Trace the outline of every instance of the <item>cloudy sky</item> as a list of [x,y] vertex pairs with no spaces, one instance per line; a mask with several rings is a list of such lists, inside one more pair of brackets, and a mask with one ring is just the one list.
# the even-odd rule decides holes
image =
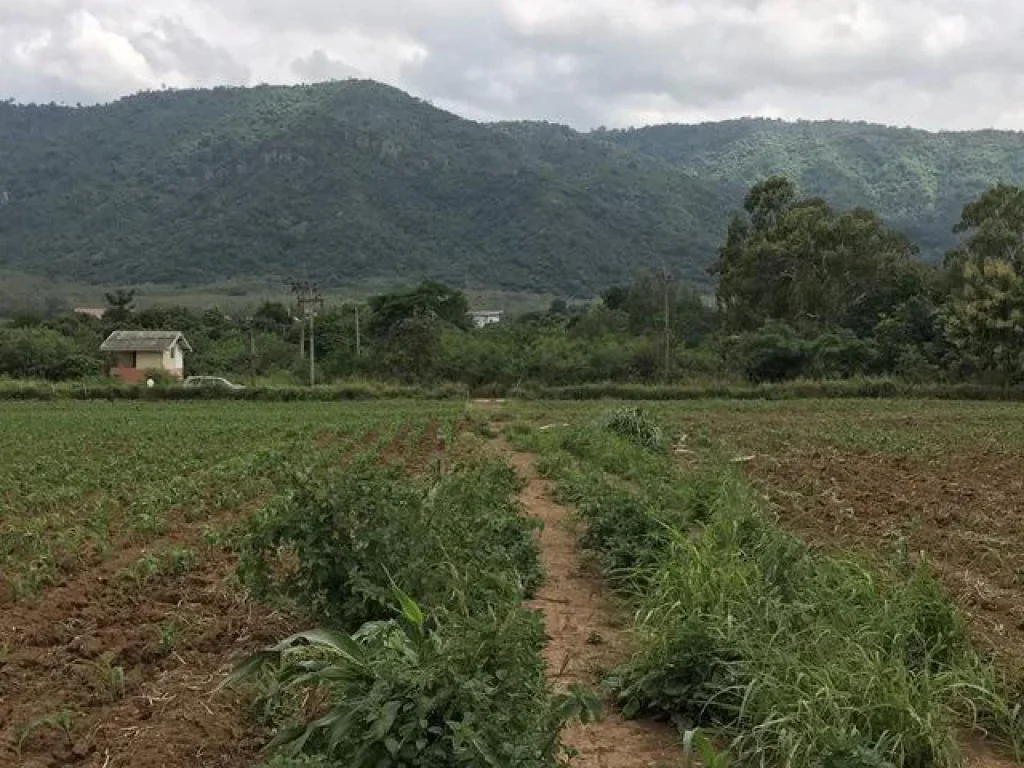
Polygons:
[[230,84],[307,82],[356,76],[386,81],[458,113],[478,119],[532,118],[566,122],[580,128],[698,121],[750,115],[796,118],[845,118],[937,129],[1024,128],[1024,4],[1018,0],[474,0],[0,0],[0,98],[89,103],[108,100],[142,89]]

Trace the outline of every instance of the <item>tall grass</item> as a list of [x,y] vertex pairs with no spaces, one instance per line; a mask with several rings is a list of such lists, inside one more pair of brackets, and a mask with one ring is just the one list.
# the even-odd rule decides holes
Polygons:
[[853,559],[824,556],[780,528],[742,477],[730,469],[683,473],[665,456],[659,456],[608,429],[591,427],[530,439],[546,455],[541,467],[560,480],[561,492],[578,504],[582,546],[595,553],[613,580],[636,604],[638,653],[610,679],[627,716],[646,712],[717,731],[741,765],[846,768],[952,766],[960,764],[959,735],[963,729],[985,730],[1020,760],[1024,739],[1020,692],[971,647],[963,618],[944,594],[926,562],[896,565],[890,574],[869,570]]

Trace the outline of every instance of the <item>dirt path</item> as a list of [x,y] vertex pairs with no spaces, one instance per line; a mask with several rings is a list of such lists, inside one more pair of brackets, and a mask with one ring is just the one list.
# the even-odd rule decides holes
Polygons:
[[[532,456],[514,452],[503,443],[501,449],[527,484],[520,497],[527,512],[543,521],[544,527],[539,540],[546,579],[531,606],[542,611],[550,640],[545,651],[548,668],[556,687],[563,689],[574,683],[595,684],[602,672],[614,666],[629,654],[627,624],[606,598],[601,579],[582,570],[576,553],[575,538],[567,524],[570,510],[551,501],[549,484],[537,475]],[[564,734],[565,742],[579,752],[572,764],[578,768],[648,768],[677,765],[681,762],[681,751],[673,728],[665,724],[623,720],[616,711],[609,710],[603,721],[589,726],[572,725]]]

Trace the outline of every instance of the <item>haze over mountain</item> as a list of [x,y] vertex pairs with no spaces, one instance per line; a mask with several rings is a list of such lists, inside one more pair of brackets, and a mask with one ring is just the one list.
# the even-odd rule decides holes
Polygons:
[[86,282],[195,284],[234,277],[284,278],[307,273],[335,285],[377,279],[408,282],[429,276],[457,284],[584,296],[631,277],[639,268],[668,266],[684,278],[703,282],[726,225],[749,184],[772,173],[786,173],[799,182],[805,194],[820,195],[838,207],[869,206],[917,240],[927,258],[936,258],[954,242],[951,231],[964,204],[997,181],[1024,182],[1024,135],[991,131],[945,135],[851,123],[786,123],[758,120],[585,133],[549,123],[478,123],[455,116],[380,83],[353,80],[315,85],[152,92],[89,108],[0,104],[0,267]]

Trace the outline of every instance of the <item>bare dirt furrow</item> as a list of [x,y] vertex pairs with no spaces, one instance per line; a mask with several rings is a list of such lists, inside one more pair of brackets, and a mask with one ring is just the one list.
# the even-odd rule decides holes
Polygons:
[[[544,652],[549,672],[556,688],[563,689],[574,683],[596,684],[602,673],[628,657],[630,650],[628,623],[607,598],[600,578],[581,567],[577,554],[575,537],[569,525],[571,510],[552,501],[549,484],[536,473],[532,457],[503,448],[508,459],[527,483],[520,497],[527,512],[544,523],[539,540],[546,579],[531,606],[543,613],[549,641]],[[664,723],[625,720],[615,710],[610,710],[602,721],[586,726],[572,725],[564,733],[565,742],[579,753],[572,763],[577,768],[647,768],[680,764],[681,754],[674,728]]]

